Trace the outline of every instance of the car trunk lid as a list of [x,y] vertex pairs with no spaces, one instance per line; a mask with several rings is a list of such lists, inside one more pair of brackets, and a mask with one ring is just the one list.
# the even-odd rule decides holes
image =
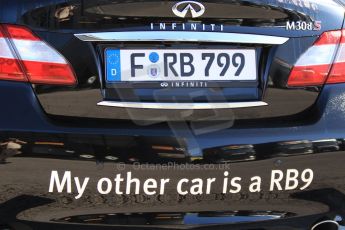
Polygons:
[[[321,91],[321,85],[310,87],[288,88],[287,83],[292,69],[299,59],[317,40],[324,31],[342,29],[344,11],[334,1],[257,1],[202,1],[205,11],[202,15],[193,18],[192,11],[188,4],[196,11],[201,11],[194,2],[184,3],[173,1],[109,1],[72,0],[59,2],[39,1],[25,7],[19,22],[33,29],[40,37],[62,53],[70,61],[76,72],[79,84],[75,89],[36,85],[35,90],[44,108],[50,115],[68,115],[73,107],[71,101],[76,104],[80,112],[74,111],[72,116],[85,116],[95,118],[129,119],[127,112],[107,114],[94,104],[95,100],[119,102],[179,103],[264,102],[268,103],[268,108],[235,109],[238,119],[255,119],[290,116],[298,114],[312,107]],[[155,85],[142,85],[129,84],[125,88],[106,81],[106,59],[105,51],[110,48],[115,49],[139,49],[164,50],[168,49],[179,50],[190,49],[205,50],[209,49],[218,50],[235,49],[242,50],[255,49],[258,80],[251,82],[233,82],[229,85],[215,84],[210,87],[189,87],[161,88],[161,82]],[[252,36],[251,41],[224,41],[214,42],[207,40],[170,40],[140,40],[144,33],[153,33],[188,34],[226,34]],[[98,36],[103,34],[116,35],[132,32],[138,37],[131,40],[116,40],[115,37],[108,39],[78,39],[80,34]],[[264,38],[286,38],[287,41],[280,44],[273,44],[269,42],[257,42],[257,36],[268,36]],[[61,91],[68,91],[71,98],[65,100],[58,106],[53,103]],[[181,11],[188,9],[184,18],[174,13],[174,5]],[[93,99],[82,97],[83,92]],[[119,108],[109,108],[109,111],[117,111]],[[90,110],[95,112],[86,115]],[[125,114],[119,117],[114,114]]]

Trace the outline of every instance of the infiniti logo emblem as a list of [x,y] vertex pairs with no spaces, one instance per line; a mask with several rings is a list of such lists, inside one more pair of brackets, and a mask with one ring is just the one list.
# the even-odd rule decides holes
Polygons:
[[166,82],[164,82],[160,84],[162,88],[163,87],[166,88],[170,85]]
[[198,2],[194,1],[183,1],[178,3],[173,6],[172,10],[175,15],[179,17],[185,18],[190,11],[192,18],[196,18],[201,16],[205,13],[205,9],[204,5]]

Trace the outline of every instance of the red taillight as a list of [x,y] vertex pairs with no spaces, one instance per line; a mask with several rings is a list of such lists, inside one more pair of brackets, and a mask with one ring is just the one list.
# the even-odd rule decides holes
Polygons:
[[28,81],[35,84],[43,84],[72,85],[76,84],[76,78],[73,70],[70,65],[61,54],[47,44],[25,27],[12,25],[0,25],[0,79],[5,80]]
[[26,40],[39,41],[41,40],[31,32],[31,31],[24,27],[20,26],[6,25],[8,26],[5,26],[12,39]]
[[27,80],[22,70],[18,61],[15,57],[9,45],[1,25],[0,26],[0,79],[6,80],[21,81],[27,81]]
[[337,55],[334,62],[332,67],[331,72],[327,80],[327,84],[342,83],[344,83],[345,81],[345,30],[343,30],[342,33],[342,37],[340,45],[338,50]]
[[326,83],[330,84],[333,83],[341,83],[345,82],[345,30],[341,31],[331,31],[323,33],[313,46],[306,51],[299,59],[291,71],[288,82],[289,87],[321,86]]

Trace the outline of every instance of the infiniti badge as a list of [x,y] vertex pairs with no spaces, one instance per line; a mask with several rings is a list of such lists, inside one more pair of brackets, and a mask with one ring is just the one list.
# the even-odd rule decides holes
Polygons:
[[170,85],[166,82],[164,82],[160,84],[162,88],[163,87],[166,88]]
[[204,5],[198,2],[194,1],[183,1],[174,5],[172,9],[173,12],[176,16],[184,18],[187,16],[187,15],[189,11],[193,19],[201,16],[205,13],[205,9]]

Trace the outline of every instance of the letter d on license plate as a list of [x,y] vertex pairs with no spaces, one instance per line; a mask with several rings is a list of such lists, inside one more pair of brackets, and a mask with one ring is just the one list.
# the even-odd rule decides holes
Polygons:
[[254,49],[226,49],[222,50],[198,49],[171,50],[166,49],[154,50],[143,49],[139,50],[115,49],[108,49],[105,51],[106,65],[106,78],[107,82],[150,82],[154,81],[158,82],[163,81],[255,81],[257,78],[257,67],[256,54]]

